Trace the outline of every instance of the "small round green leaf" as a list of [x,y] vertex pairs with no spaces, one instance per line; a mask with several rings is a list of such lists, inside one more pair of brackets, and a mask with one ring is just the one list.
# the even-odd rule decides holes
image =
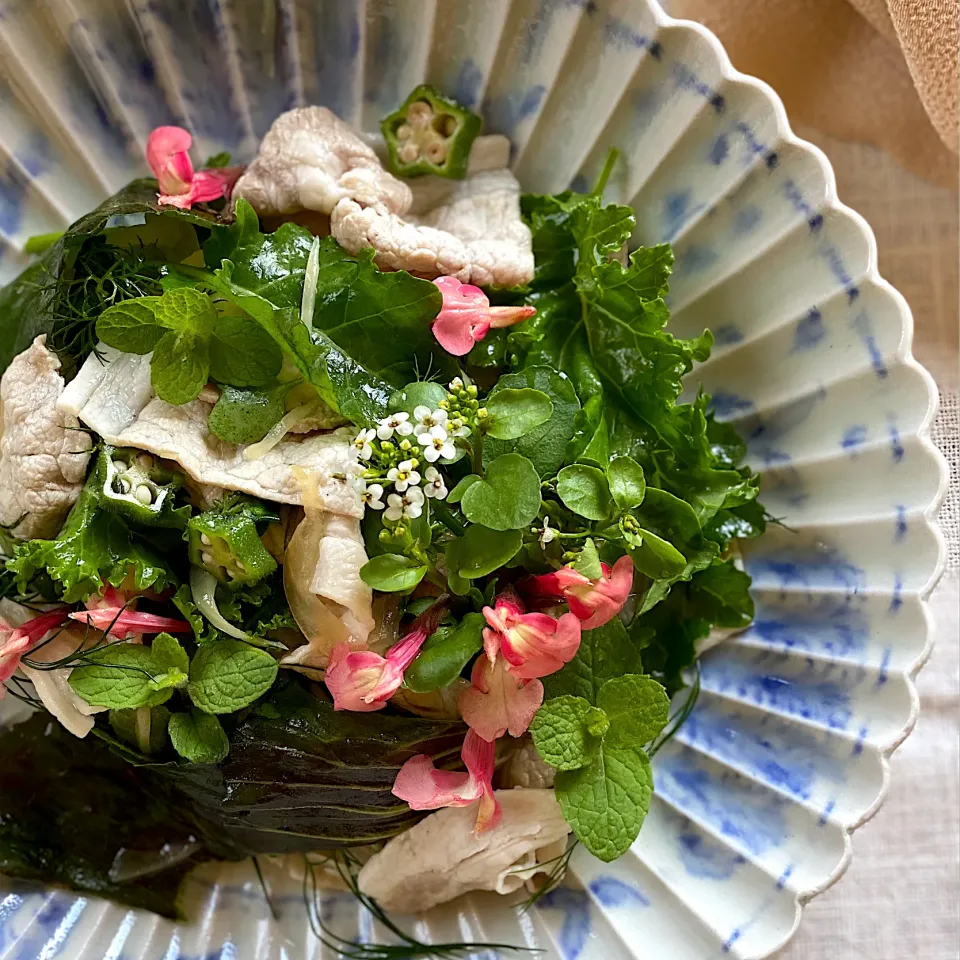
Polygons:
[[520,389],[503,389],[490,396],[485,405],[489,417],[486,423],[485,432],[491,437],[502,440],[509,440],[521,438],[551,418],[553,411],[553,403],[547,394],[539,390],[528,388]]
[[475,474],[470,474],[459,481],[449,493],[447,499],[448,503],[456,504],[460,502],[464,494],[474,483],[479,482],[481,478]]
[[217,640],[201,645],[190,666],[188,692],[195,705],[204,712],[214,714],[232,713],[250,704],[269,690],[277,675],[277,662],[265,651],[236,640]]
[[687,561],[683,554],[669,542],[647,530],[641,529],[637,535],[641,541],[639,545],[631,547],[630,554],[636,569],[653,579],[663,579],[679,575],[685,568]]
[[462,496],[462,508],[467,519],[495,530],[517,530],[529,525],[538,515],[541,503],[540,478],[530,460],[518,454],[511,453],[500,456],[489,465],[483,478],[470,486]]
[[284,416],[287,387],[268,389],[223,385],[221,394],[208,419],[208,426],[213,434],[226,442],[236,444],[249,444],[261,440],[271,428]]
[[427,567],[408,557],[396,554],[384,554],[375,557],[364,564],[360,571],[361,578],[371,587],[382,592],[403,592],[411,590],[422,580],[427,571]]
[[406,411],[412,415],[417,406],[426,406],[433,410],[437,409],[440,402],[446,398],[447,391],[441,384],[431,381],[420,381],[408,384],[404,388],[393,393],[389,399],[389,412]]
[[604,473],[598,468],[584,464],[573,464],[562,469],[558,474],[557,493],[564,504],[573,512],[588,519],[599,521],[607,518],[611,512],[610,490]]
[[213,764],[221,762],[229,753],[229,741],[219,721],[215,716],[194,709],[187,713],[174,713],[169,717],[168,730],[172,744],[177,753],[189,761],[197,763]]
[[448,542],[445,552],[449,569],[455,571],[462,577],[473,579],[485,576],[506,565],[519,551],[522,545],[522,535],[519,530],[497,531],[478,524],[474,524],[468,527],[464,535]]
[[643,469],[636,461],[629,457],[622,456],[614,458],[607,467],[607,475],[610,492],[617,507],[623,510],[629,510],[643,502],[646,490],[646,485]]
[[443,688],[454,682],[471,658],[483,648],[482,632],[486,622],[484,617],[477,613],[467,613],[460,624],[440,628],[428,639],[418,655],[404,674],[404,685],[416,692],[426,693]]

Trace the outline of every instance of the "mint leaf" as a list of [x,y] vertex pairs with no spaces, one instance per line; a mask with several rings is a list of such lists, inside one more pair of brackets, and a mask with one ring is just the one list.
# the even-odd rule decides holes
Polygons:
[[572,512],[591,520],[603,520],[610,515],[612,508],[609,486],[603,471],[596,467],[578,463],[563,468],[559,473],[557,479],[557,492],[561,500]]
[[482,614],[470,612],[466,614],[460,624],[441,627],[429,637],[418,655],[404,674],[404,685],[415,692],[425,693],[440,689],[454,682],[468,663],[482,648],[482,632],[486,622]]
[[653,777],[648,756],[641,750],[630,747],[613,746],[604,742],[594,759],[587,765],[577,769],[558,773],[555,782],[555,792],[565,818],[588,851],[604,862],[613,861],[625,853],[637,838],[648,810],[653,790]]
[[209,362],[208,341],[188,333],[183,334],[169,331],[156,344],[151,362],[151,383],[160,398],[174,405],[181,405],[196,399],[209,378]]
[[105,343],[120,351],[141,355],[151,352],[168,329],[157,320],[155,307],[161,297],[144,297],[120,302],[109,307],[102,312],[96,323],[97,336]]
[[630,457],[620,456],[612,459],[607,467],[607,476],[611,495],[617,507],[621,510],[628,510],[637,506],[643,501],[646,490],[645,476],[642,467]]
[[254,320],[243,317],[227,315],[218,318],[213,326],[210,347],[210,375],[219,382],[239,387],[264,387],[271,383],[280,371],[283,363],[282,350],[264,328]]
[[553,411],[552,401],[544,392],[529,388],[514,389],[509,388],[497,391],[487,398],[484,406],[489,414],[484,426],[486,434],[495,439],[506,440],[514,440],[529,434],[537,427],[549,420]]
[[172,684],[166,683],[169,670],[155,658],[150,648],[137,644],[120,642],[89,651],[85,656],[92,664],[74,668],[70,673],[69,682],[74,691],[90,705],[119,709],[159,705],[172,695]]
[[609,720],[610,728],[605,738],[605,743],[618,747],[638,747],[650,742],[658,736],[667,722],[669,713],[669,699],[663,686],[650,676],[629,674],[606,681],[600,689],[598,697],[598,705],[604,712]]
[[488,437],[484,444],[483,459],[485,468],[501,455],[512,452],[520,454],[530,459],[541,478],[553,477],[563,464],[565,450],[573,435],[575,419],[580,407],[573,385],[569,379],[548,366],[530,366],[523,370],[502,376],[489,393],[485,401],[488,411],[492,402],[502,391],[517,390],[527,387],[544,393],[552,402],[552,413],[546,421],[518,439],[509,441]]
[[169,717],[168,730],[173,748],[185,759],[193,763],[213,764],[221,762],[229,753],[229,741],[219,721],[216,717],[193,708],[189,713],[174,713]]
[[600,557],[593,539],[587,538],[582,549],[573,564],[574,569],[590,580],[599,580],[603,574]]
[[250,444],[261,440],[285,415],[285,400],[293,384],[277,384],[270,387],[238,387],[227,385],[221,385],[221,394],[208,418],[208,426],[213,434],[226,442],[236,444]]
[[157,322],[171,330],[204,338],[208,337],[217,319],[216,307],[210,297],[205,293],[192,287],[180,286],[166,290],[160,298],[149,298],[154,301],[152,306]]
[[467,579],[476,579],[492,573],[504,566],[520,551],[522,544],[522,535],[519,530],[497,531],[478,524],[473,524],[467,528],[464,535],[448,541],[445,548],[448,569]]
[[186,674],[189,669],[189,658],[186,652],[179,642],[172,635],[162,632],[155,637],[150,647],[154,662],[161,668],[169,672],[175,671],[183,674],[186,680]]
[[467,519],[495,530],[516,530],[529,525],[538,515],[541,503],[540,488],[540,479],[530,460],[516,453],[509,453],[499,457],[487,467],[483,478],[469,487],[462,495],[462,508]]
[[547,699],[567,694],[583,698],[593,705],[598,705],[600,689],[607,680],[629,673],[639,673],[641,668],[639,647],[628,634],[626,628],[617,617],[602,626],[582,633],[577,655],[559,671],[542,679]]
[[371,588],[384,592],[408,592],[418,585],[426,573],[428,568],[409,557],[396,554],[384,554],[373,558],[361,567],[360,576]]
[[249,705],[269,690],[276,677],[278,668],[275,660],[265,651],[235,640],[217,640],[201,645],[190,666],[188,692],[195,705],[204,712],[214,714],[232,713]]
[[545,702],[536,713],[530,726],[530,733],[540,757],[547,763],[561,771],[578,769],[591,762],[599,752],[602,738],[609,724],[608,720],[603,710],[593,706],[583,698],[565,695]]

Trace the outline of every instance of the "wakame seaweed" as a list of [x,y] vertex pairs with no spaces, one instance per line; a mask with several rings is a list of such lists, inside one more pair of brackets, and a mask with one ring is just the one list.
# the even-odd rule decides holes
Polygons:
[[[417,753],[431,754],[439,766],[456,766],[464,725],[385,713],[358,716],[334,711],[330,702],[314,697],[299,679],[291,679],[255,708],[232,730],[229,757],[221,766],[178,762],[157,763],[113,741],[102,724],[95,735],[79,741],[45,713],[39,713],[0,734],[0,873],[14,878],[56,883],[169,916],[178,916],[177,891],[188,870],[209,858],[242,859],[254,854],[335,849],[386,840],[422,818],[390,793],[400,765]],[[130,880],[117,879],[125,857],[143,865]],[[184,859],[165,865],[161,851],[166,847],[184,850]]]

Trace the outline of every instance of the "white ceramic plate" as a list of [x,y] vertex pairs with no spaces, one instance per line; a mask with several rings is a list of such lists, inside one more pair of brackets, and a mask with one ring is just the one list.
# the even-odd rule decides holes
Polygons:
[[[865,221],[837,201],[832,170],[822,153],[792,135],[780,100],[769,87],[734,70],[716,39],[698,25],[671,20],[650,0],[336,0],[0,0],[0,152],[0,275],[5,281],[22,269],[25,238],[61,228],[141,171],[142,146],[151,127],[174,121],[195,131],[198,156],[226,149],[246,158],[277,112],[302,102],[325,103],[368,130],[423,78],[484,112],[488,128],[512,137],[517,174],[530,190],[553,191],[590,182],[611,145],[625,158],[607,194],[637,210],[637,242],[672,241],[678,257],[671,295],[673,332],[685,337],[709,325],[718,336],[714,356],[691,375],[712,393],[719,417],[735,421],[749,442],[749,462],[764,475],[764,504],[788,523],[751,545],[746,562],[754,580],[758,616],[751,630],[705,656],[700,704],[680,736],[656,757],[656,796],[639,842],[622,860],[607,866],[579,851],[569,883],[522,916],[492,896],[473,896],[416,922],[420,937],[522,942],[563,960],[763,958],[782,946],[796,928],[804,902],[836,881],[851,859],[850,833],[873,815],[888,789],[888,756],[912,729],[919,708],[913,679],[929,652],[930,622],[924,602],[944,566],[944,545],[932,519],[946,486],[946,467],[928,438],[937,398],[932,380],[911,356],[912,319],[904,299],[877,275],[875,241]],[[72,894],[14,889],[0,902],[0,958],[118,958],[256,960],[315,956],[297,882],[272,877],[283,916],[272,922],[250,869],[233,866],[217,880],[194,883],[194,922],[183,926]],[[349,896],[329,896],[325,915],[362,937],[376,935]]]

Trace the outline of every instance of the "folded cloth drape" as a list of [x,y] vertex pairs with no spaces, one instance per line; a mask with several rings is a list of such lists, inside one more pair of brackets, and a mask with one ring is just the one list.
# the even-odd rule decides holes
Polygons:
[[875,144],[889,151],[903,166],[941,185],[957,190],[958,113],[958,31],[960,0],[665,0],[664,5],[672,16],[701,21],[718,35],[736,68],[770,82],[783,99],[792,123],[809,125],[833,136]]

